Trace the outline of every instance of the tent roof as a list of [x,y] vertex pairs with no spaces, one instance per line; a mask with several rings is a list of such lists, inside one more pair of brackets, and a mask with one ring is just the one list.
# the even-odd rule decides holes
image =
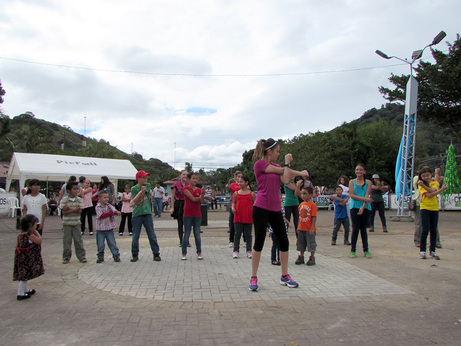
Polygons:
[[88,179],[94,181],[99,181],[102,176],[107,176],[111,180],[125,179],[134,181],[137,170],[129,160],[110,159],[89,157],[24,153],[13,153],[7,179],[9,181],[16,179],[20,180],[34,178],[51,181],[67,181],[70,175],[78,177],[83,175]]

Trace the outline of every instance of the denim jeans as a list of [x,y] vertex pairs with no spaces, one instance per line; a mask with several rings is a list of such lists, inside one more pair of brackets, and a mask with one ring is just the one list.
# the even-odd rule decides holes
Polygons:
[[202,250],[201,249],[201,240],[200,233],[201,217],[183,217],[184,227],[184,232],[182,244],[182,255],[187,255],[187,248],[189,243],[189,239],[191,232],[192,227],[193,227],[196,249],[197,254],[201,254]]
[[376,210],[378,210],[382,225],[383,229],[387,227],[386,223],[385,214],[385,207],[384,202],[373,202],[371,205],[372,211],[371,209],[370,218],[370,228],[374,230],[374,221]]
[[350,225],[349,218],[348,217],[344,218],[334,219],[334,228],[332,236],[332,239],[336,241],[338,232],[342,224],[344,227],[344,242],[347,242],[349,238],[350,229]]
[[154,229],[152,214],[146,214],[144,215],[140,215],[132,218],[133,230],[132,242],[132,246],[131,251],[133,256],[137,256],[139,252],[139,239],[142,225],[144,225],[149,241],[151,249],[154,255],[160,253],[159,247]]
[[154,198],[153,205],[154,215],[158,216],[160,217],[162,212],[163,202],[163,198]]
[[367,227],[369,220],[369,210],[365,209],[362,215],[358,215],[359,209],[354,207],[351,211],[352,232],[351,239],[351,252],[356,252],[356,248],[358,237],[359,231],[360,233],[364,252],[368,251],[368,236],[366,227]]
[[238,223],[234,223],[235,232],[234,239],[234,250],[232,251],[239,251],[241,235],[244,234],[246,242],[246,250],[247,252],[251,251],[252,241],[252,223],[244,223],[236,222]]
[[420,212],[422,227],[422,231],[420,243],[420,251],[425,252],[426,250],[427,237],[430,233],[430,250],[431,252],[435,251],[436,245],[436,240],[438,220],[438,211],[434,211],[423,209],[421,209]]
[[116,244],[114,233],[112,228],[112,230],[103,231],[101,230],[97,230],[96,235],[97,247],[98,251],[97,255],[98,259],[104,259],[105,241],[106,239],[109,248],[114,258],[120,257],[119,249],[118,248]]

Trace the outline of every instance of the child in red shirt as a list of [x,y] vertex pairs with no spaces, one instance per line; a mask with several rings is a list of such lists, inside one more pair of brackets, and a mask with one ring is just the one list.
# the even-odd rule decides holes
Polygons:
[[304,253],[307,249],[311,254],[306,264],[307,266],[315,265],[316,238],[315,236],[316,228],[317,208],[316,204],[312,200],[313,194],[313,190],[311,186],[300,188],[300,184],[297,184],[295,195],[300,196],[303,201],[299,206],[299,219],[298,232],[297,249],[300,253],[297,260],[296,259],[295,264],[304,264]]
[[251,249],[252,245],[252,227],[253,221],[252,214],[253,204],[256,197],[254,192],[250,189],[248,177],[241,175],[238,182],[239,190],[233,193],[231,206],[234,216],[233,220],[235,229],[234,240],[234,246],[233,259],[239,259],[239,245],[242,232],[244,233],[244,237],[246,241],[247,258],[252,258],[252,253]]

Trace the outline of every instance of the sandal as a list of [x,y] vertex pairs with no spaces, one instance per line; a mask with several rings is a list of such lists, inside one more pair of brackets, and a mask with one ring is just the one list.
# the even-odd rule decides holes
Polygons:
[[274,265],[281,265],[280,261],[272,261],[271,264]]

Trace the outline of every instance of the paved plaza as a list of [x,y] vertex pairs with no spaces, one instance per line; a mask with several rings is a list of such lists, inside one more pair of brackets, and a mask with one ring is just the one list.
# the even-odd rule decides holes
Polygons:
[[196,259],[193,236],[186,261],[181,261],[175,220],[165,214],[153,220],[161,249],[162,262],[153,262],[145,231],[141,232],[139,261],[131,264],[131,236],[116,236],[122,261],[115,263],[106,245],[105,263],[96,264],[96,236],[83,235],[89,263],[82,264],[73,256],[69,265],[61,264],[62,242],[60,217],[47,217],[42,250],[46,273],[42,277],[29,281],[28,286],[38,291],[30,300],[16,301],[17,282],[12,282],[13,258],[17,232],[14,228],[15,219],[0,218],[0,272],[3,278],[0,285],[0,345],[7,345],[244,345],[351,345],[355,344],[386,345],[459,345],[461,338],[461,257],[460,214],[455,212],[441,212],[439,225],[443,247],[438,251],[441,261],[418,259],[419,250],[413,246],[413,223],[391,222],[389,216],[396,212],[387,211],[389,234],[378,231],[368,234],[372,259],[364,259],[359,239],[357,259],[348,258],[350,247],[342,245],[330,246],[333,223],[333,211],[320,210],[318,215],[317,232],[318,253],[316,266],[293,265],[296,258],[294,230],[290,230],[290,274],[301,286],[293,289],[279,285],[280,267],[270,264],[270,238],[266,239],[259,272],[259,292],[249,292],[248,287],[251,270],[251,260],[246,258],[242,241],[240,259],[233,259],[227,232],[227,212],[211,210],[208,214],[208,226],[202,227],[202,262]]

